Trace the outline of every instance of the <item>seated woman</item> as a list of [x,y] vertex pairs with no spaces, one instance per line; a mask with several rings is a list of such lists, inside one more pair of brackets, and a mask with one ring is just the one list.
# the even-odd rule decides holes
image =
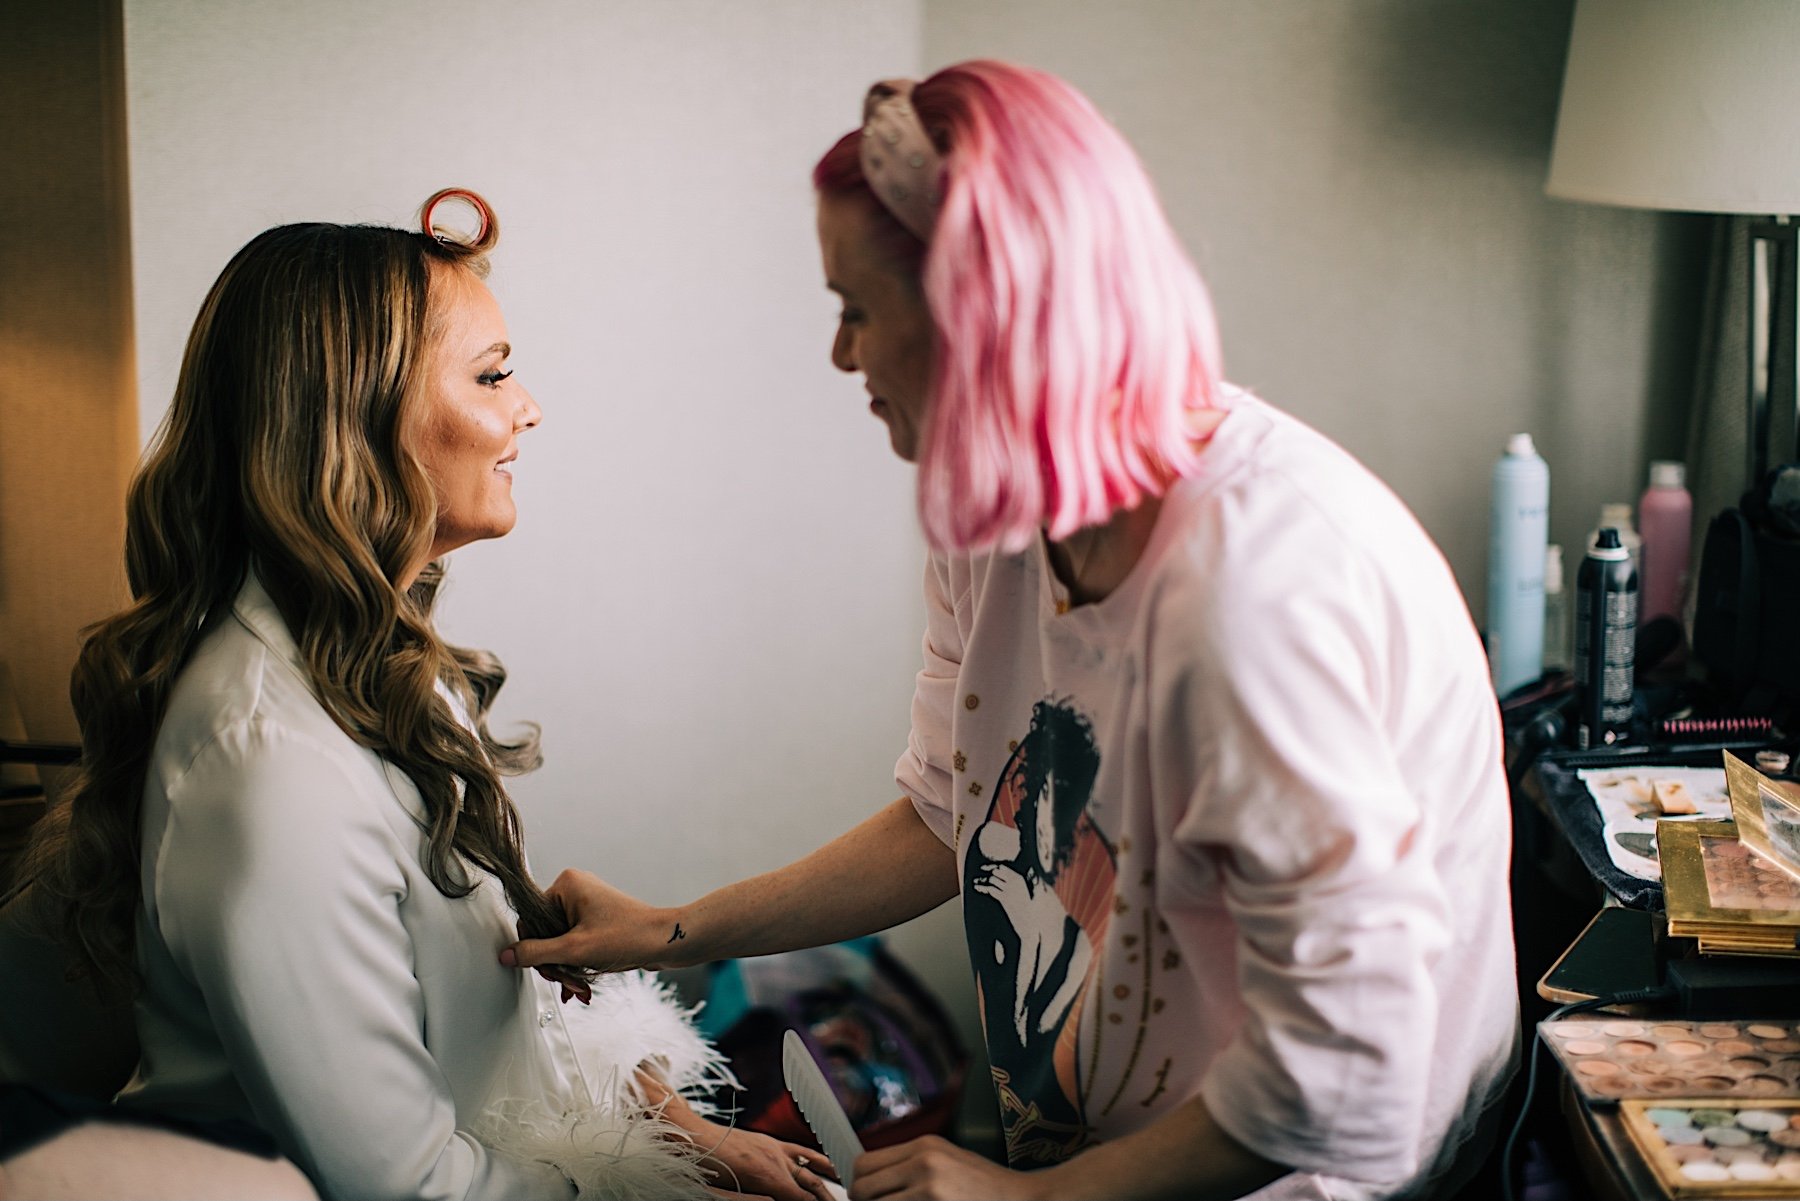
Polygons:
[[[327,1198],[705,1196],[708,1184],[798,1200],[826,1192],[805,1149],[706,1121],[680,1098],[724,1071],[655,981],[643,976],[593,986],[590,1007],[559,1004],[558,985],[522,977],[494,962],[518,930],[548,936],[568,928],[560,908],[531,880],[518,818],[500,779],[538,764],[536,730],[515,742],[493,736],[486,713],[505,675],[492,655],[446,645],[431,624],[442,555],[515,524],[510,465],[541,415],[508,366],[509,336],[495,300],[482,281],[498,223],[479,197],[441,192],[424,209],[424,231],[298,223],[269,230],[247,244],[223,270],[194,324],[172,407],[129,492],[127,562],[133,603],[88,631],[72,686],[86,756],[70,801],[39,836],[28,869],[45,919],[57,929],[97,985],[135,994],[142,1059],[120,1105],[190,1118],[239,1118],[265,1127]],[[455,194],[481,217],[469,240],[440,236],[430,224],[437,201]],[[564,973],[560,999],[590,999],[585,979]]]

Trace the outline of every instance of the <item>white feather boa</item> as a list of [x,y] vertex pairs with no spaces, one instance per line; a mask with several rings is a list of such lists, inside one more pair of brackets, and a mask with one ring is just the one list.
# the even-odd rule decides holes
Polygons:
[[696,1146],[641,1095],[635,1078],[638,1067],[647,1066],[703,1113],[711,1109],[694,1096],[722,1083],[737,1084],[718,1052],[699,1036],[669,987],[642,972],[605,976],[594,987],[591,1006],[565,1005],[562,1012],[579,1062],[586,1095],[506,1097],[489,1104],[470,1133],[499,1155],[554,1165],[577,1186],[581,1201],[625,1201],[636,1198],[705,1198],[708,1179],[698,1163],[708,1149]]

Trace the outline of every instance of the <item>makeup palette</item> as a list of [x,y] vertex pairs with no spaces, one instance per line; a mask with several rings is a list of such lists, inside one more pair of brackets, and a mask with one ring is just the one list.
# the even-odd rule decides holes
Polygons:
[[[1800,1025],[1790,1020],[1635,1020],[1596,1014],[1580,1015],[1542,1024],[1540,1032],[1581,1094],[1591,1102],[1609,1103],[1628,1098],[1671,1098],[1790,1099],[1800,1106]],[[1800,1150],[1800,1133],[1795,1134],[1796,1150]]]
[[1800,1100],[1782,1101],[1681,1100],[1677,1101],[1627,1100],[1619,1106],[1628,1133],[1668,1194],[1675,1198],[1793,1198],[1800,1194]]

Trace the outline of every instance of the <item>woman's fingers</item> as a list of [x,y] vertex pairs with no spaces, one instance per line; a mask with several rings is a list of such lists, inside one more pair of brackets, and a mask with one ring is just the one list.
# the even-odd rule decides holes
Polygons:
[[571,924],[571,929],[555,937],[521,940],[501,951],[500,962],[507,967],[536,967],[548,979],[581,990],[568,974],[557,970],[558,965],[572,964],[609,970],[638,965],[618,965],[601,962],[596,930],[606,919],[606,902],[614,897],[625,897],[592,875],[570,869],[561,873],[545,893],[558,904]]
[[[549,939],[524,939],[500,951],[500,962],[505,966],[523,968],[577,962],[572,933]],[[554,973],[541,973],[553,979]]]
[[794,1162],[803,1170],[807,1170],[834,1181],[840,1179],[831,1161],[822,1151],[790,1143],[782,1143],[781,1146],[786,1153],[794,1157]]
[[665,962],[662,912],[611,886],[589,873],[566,869],[545,892],[561,908],[572,928],[551,938],[523,938],[500,952],[500,962],[507,967],[545,967],[547,976],[580,991],[576,981],[556,972],[557,965],[572,965],[607,972],[656,967]]
[[819,1201],[835,1201],[836,1196],[823,1178],[806,1168],[797,1168],[795,1172],[795,1181],[806,1190],[807,1195]]

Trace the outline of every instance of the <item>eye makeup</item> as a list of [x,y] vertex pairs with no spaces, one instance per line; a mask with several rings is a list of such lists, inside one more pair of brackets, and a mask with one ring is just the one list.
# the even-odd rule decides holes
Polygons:
[[1674,1198],[1794,1198],[1800,1183],[1800,1099],[1769,1101],[1706,1100],[1622,1101],[1619,1109],[1627,1131],[1668,1194]]
[[1696,938],[1701,953],[1723,952],[1789,957],[1800,956],[1796,940],[1800,932],[1800,881],[1739,839],[1739,827],[1730,822],[1662,821],[1657,826],[1669,935]]
[[1791,1099],[1800,1106],[1800,1026],[1790,1020],[1636,1020],[1598,1015],[1581,1015],[1543,1024],[1542,1034],[1572,1081],[1587,1100],[1604,1104],[1628,1098],[1682,1098]]

